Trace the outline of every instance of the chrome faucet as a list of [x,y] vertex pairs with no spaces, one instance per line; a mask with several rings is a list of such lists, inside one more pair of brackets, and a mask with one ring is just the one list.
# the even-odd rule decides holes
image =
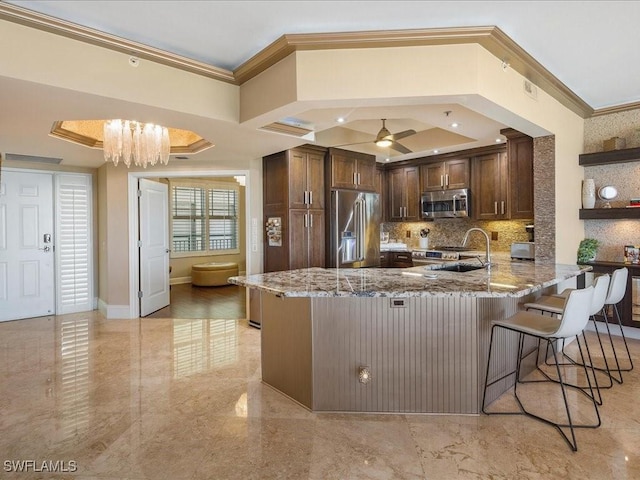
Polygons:
[[[486,240],[485,259],[483,266],[490,268],[491,263],[490,262],[490,240],[489,236],[486,231],[480,228],[475,227],[471,228],[466,232],[462,242],[462,247],[465,247],[468,240],[469,234],[474,231],[477,231],[483,234]],[[482,261],[478,256],[478,260],[482,263]]]

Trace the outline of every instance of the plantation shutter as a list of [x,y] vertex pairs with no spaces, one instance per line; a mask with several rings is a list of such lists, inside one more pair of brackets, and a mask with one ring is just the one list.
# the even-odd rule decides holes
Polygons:
[[234,188],[213,188],[209,190],[209,250],[230,250],[238,248],[238,190]]
[[172,245],[173,252],[179,252],[202,251],[207,247],[204,241],[205,228],[205,198],[203,189],[195,187],[183,187],[178,186],[173,187],[172,212]]
[[84,175],[61,174],[55,176],[56,202],[56,231],[54,241],[58,274],[57,291],[57,314],[63,314],[93,310],[93,302],[92,241],[91,234],[92,213],[92,180],[90,175]]

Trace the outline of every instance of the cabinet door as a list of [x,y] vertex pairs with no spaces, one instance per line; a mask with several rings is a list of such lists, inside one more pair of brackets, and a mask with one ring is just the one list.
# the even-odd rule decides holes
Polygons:
[[307,154],[303,152],[295,150],[291,150],[289,153],[289,169],[288,173],[289,191],[289,208],[300,209],[308,208],[305,201],[307,188]]
[[387,196],[386,173],[383,168],[376,168],[376,187],[375,191],[379,194],[379,201],[381,212],[380,219],[381,217],[381,222],[385,222],[387,219]]
[[389,221],[402,221],[404,217],[405,199],[405,174],[404,169],[395,169],[387,171],[388,179],[388,210],[387,212]]
[[413,266],[412,257],[410,252],[392,252],[391,267],[396,268],[405,268]]
[[330,157],[331,169],[331,188],[342,189],[356,189],[357,187],[355,182],[356,178],[356,159],[341,153],[333,152]]
[[265,212],[272,211],[283,211],[287,209],[289,204],[288,193],[288,161],[285,152],[280,153],[268,156],[263,158],[263,207]]
[[308,241],[308,210],[289,210],[289,269],[307,268],[309,256]]
[[390,260],[390,252],[380,252],[380,268],[390,268],[391,263]]
[[419,221],[421,216],[420,212],[421,208],[420,203],[420,186],[419,171],[418,167],[407,167],[403,169],[404,173],[405,191],[405,206],[404,221]]
[[306,184],[306,188],[310,195],[308,208],[312,209],[324,209],[325,205],[324,172],[324,155],[310,151],[307,155]]
[[325,217],[324,210],[309,210],[308,215],[308,267],[325,267]]
[[375,158],[368,159],[360,158],[357,161],[357,175],[358,183],[357,188],[360,190],[375,191],[376,187],[376,163]]
[[420,166],[421,190],[422,192],[443,190],[445,188],[444,179],[445,171],[443,162],[427,163]]
[[508,218],[507,214],[506,183],[506,153],[493,153],[474,158],[473,163],[473,179],[474,184],[471,193],[472,197],[473,209],[475,218],[479,220],[503,219]]
[[469,159],[457,159],[455,160],[450,160],[445,163],[445,184],[447,189],[460,189],[469,187]]
[[523,136],[516,139],[508,139],[508,145],[507,149],[508,161],[510,193],[509,212],[511,219],[533,219],[533,200],[533,139],[527,136]]
[[388,198],[389,200],[388,217],[390,221],[416,221],[420,220],[420,186],[419,171],[418,167],[406,167],[388,171]]

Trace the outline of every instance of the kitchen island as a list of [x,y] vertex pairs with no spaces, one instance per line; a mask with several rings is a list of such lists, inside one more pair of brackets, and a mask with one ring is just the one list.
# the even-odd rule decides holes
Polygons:
[[[229,282],[260,291],[261,318],[262,380],[312,411],[478,414],[480,408],[492,320],[503,319],[513,314],[525,303],[547,293],[555,292],[557,284],[575,283],[590,267],[516,262],[496,258],[491,268],[465,272],[453,272],[434,269],[440,265],[402,269],[330,269],[314,268],[237,277],[232,277]],[[516,338],[511,332],[501,331],[496,346],[501,353],[491,367],[490,378],[496,378],[514,367]],[[489,401],[496,398],[511,385],[513,378],[508,377],[487,392]],[[366,370],[369,378],[362,378],[361,373]]]

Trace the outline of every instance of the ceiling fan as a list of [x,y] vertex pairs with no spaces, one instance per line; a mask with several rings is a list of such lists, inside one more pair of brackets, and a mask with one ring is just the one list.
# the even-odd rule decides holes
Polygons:
[[[416,131],[411,129],[393,134],[385,126],[386,119],[381,119],[382,123],[382,127],[373,141],[378,147],[385,148],[389,147],[404,154],[408,153],[412,153],[412,151],[397,141],[401,139],[416,134]],[[370,142],[363,142],[341,145],[339,146],[356,145],[370,143]]]

